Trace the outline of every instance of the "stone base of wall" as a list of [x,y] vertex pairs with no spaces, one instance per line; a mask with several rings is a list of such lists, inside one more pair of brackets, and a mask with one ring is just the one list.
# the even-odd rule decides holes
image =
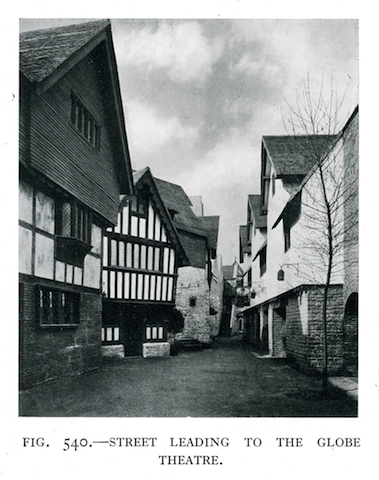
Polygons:
[[170,343],[168,342],[161,342],[157,343],[144,343],[143,346],[143,357],[145,358],[158,357],[165,357],[170,356]]
[[125,355],[124,346],[122,345],[103,345],[102,348],[102,356],[105,357],[112,357],[123,358]]
[[28,389],[34,386],[56,378],[81,374],[101,367],[102,354],[101,349],[101,319],[102,303],[101,295],[97,292],[81,292],[80,313],[80,320],[79,325],[70,328],[50,327],[41,328],[38,320],[36,304],[36,285],[32,282],[20,283],[19,353],[19,373],[20,389]]
[[[323,287],[309,289],[308,294],[307,319],[306,324],[302,323],[299,308],[299,302],[296,294],[288,298],[286,321],[285,340],[287,357],[292,364],[305,373],[323,373],[323,358],[324,344],[322,310],[323,296]],[[327,325],[328,369],[328,373],[337,375],[343,370],[343,335],[342,326],[344,309],[343,308],[343,291],[342,286],[331,286],[328,294]]]

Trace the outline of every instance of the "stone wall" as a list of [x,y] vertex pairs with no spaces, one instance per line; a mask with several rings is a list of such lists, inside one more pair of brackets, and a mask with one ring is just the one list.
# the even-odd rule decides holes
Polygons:
[[211,327],[209,317],[210,302],[209,293],[209,287],[206,278],[205,269],[192,267],[185,267],[179,268],[176,295],[176,308],[181,311],[184,317],[184,327],[182,331],[175,336],[177,340],[185,338],[195,339],[201,342],[207,343],[211,343]]
[[20,357],[20,388],[25,389],[54,378],[78,374],[95,369],[101,366],[101,313],[102,309],[101,302],[101,294],[95,293],[81,292],[80,313],[80,324],[76,327],[40,327],[38,321],[36,313],[36,294],[35,285],[31,283],[20,283],[20,313],[19,336],[20,345],[19,349]]
[[[322,316],[323,294],[323,287],[319,286],[306,291],[290,294],[286,308],[286,336],[285,340],[287,357],[301,370],[307,373],[321,373],[323,369],[323,321]],[[331,286],[328,294],[327,325],[328,369],[329,374],[337,374],[343,369],[343,317],[344,313],[343,298],[343,286],[337,286]],[[302,294],[302,301],[307,301],[307,313],[301,311],[302,307],[299,299]]]

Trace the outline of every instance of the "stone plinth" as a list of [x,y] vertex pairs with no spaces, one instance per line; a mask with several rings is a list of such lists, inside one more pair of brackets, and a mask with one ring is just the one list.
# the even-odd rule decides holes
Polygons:
[[143,357],[145,358],[158,357],[165,357],[170,356],[170,343],[168,342],[161,342],[157,343],[144,343],[143,346]]

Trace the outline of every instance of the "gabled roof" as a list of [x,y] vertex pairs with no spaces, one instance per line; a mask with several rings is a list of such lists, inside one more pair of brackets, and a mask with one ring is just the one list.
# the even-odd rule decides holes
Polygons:
[[220,217],[218,216],[204,216],[200,218],[203,224],[203,227],[207,236],[208,240],[208,244],[211,249],[217,249],[218,239],[219,225],[219,221]]
[[174,219],[173,223],[177,229],[196,234],[203,237],[207,236],[201,221],[194,213],[191,207],[191,202],[181,186],[159,179],[155,178],[155,182],[161,197],[167,209],[175,213]]
[[261,196],[259,195],[248,195],[248,202],[249,204],[254,217],[256,228],[267,228],[267,215],[261,215]]
[[234,272],[234,268],[236,263],[235,261],[234,264],[222,267],[223,275],[225,280],[230,280],[234,279],[238,277],[242,277],[243,275],[243,271],[240,265],[237,262],[237,277],[235,277],[233,276]]
[[233,269],[234,271],[233,265],[228,265],[230,266],[223,266],[222,268],[224,280],[229,280],[233,279]]
[[[156,207],[160,215],[160,218],[167,231],[168,237],[176,247],[177,253],[181,261],[180,266],[189,265],[189,260],[181,243],[176,229],[171,218],[171,216],[166,207],[160,195],[154,178],[149,167],[146,167],[138,171],[133,171],[134,187],[135,194],[137,194],[139,190],[148,187],[150,193],[153,198]],[[128,201],[129,196],[122,196],[120,204],[121,208],[125,202]]]
[[289,175],[306,175],[316,161],[315,152],[318,156],[324,154],[332,145],[337,137],[336,135],[287,135],[283,136],[262,136],[262,142],[273,164],[278,177]]
[[40,83],[55,72],[58,68],[63,66],[75,53],[79,53],[90,41],[94,42],[96,37],[107,28],[110,24],[109,20],[98,21],[33,31],[21,33],[20,38],[20,69],[31,83]]
[[[301,193],[304,186],[306,184],[317,168],[317,164],[313,164],[302,181],[293,191],[289,199],[283,208],[280,214],[274,223],[272,228],[275,228],[284,217],[291,214],[291,209],[296,209],[296,202],[299,202],[301,199]],[[330,137],[333,140],[329,140],[329,144],[328,148],[330,149],[335,143],[344,133],[348,127],[352,120],[357,114],[359,110],[358,104],[339,134]],[[322,160],[326,160],[327,156]]]
[[34,89],[37,94],[41,95],[58,81],[83,59],[102,43],[105,47],[104,54],[98,60],[108,67],[106,73],[106,81],[104,87],[109,95],[106,103],[111,110],[110,118],[114,121],[111,127],[118,139],[114,144],[117,154],[116,158],[122,193],[133,193],[133,182],[130,161],[118,74],[112,37],[110,20],[100,20],[98,21],[20,33],[20,71]]

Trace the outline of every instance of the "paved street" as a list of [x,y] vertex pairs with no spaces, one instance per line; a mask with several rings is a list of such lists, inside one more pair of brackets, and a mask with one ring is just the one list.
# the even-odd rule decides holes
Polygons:
[[20,415],[24,416],[139,417],[302,417],[327,416],[357,416],[357,407],[340,392],[332,391],[326,399],[321,396],[321,380],[313,377],[307,377],[287,365],[284,360],[265,358],[256,354],[252,348],[242,343],[239,338],[219,339],[214,347],[199,351],[184,351],[173,357],[148,359],[138,358],[119,359],[105,362],[102,369],[77,377],[55,380],[20,394]]

